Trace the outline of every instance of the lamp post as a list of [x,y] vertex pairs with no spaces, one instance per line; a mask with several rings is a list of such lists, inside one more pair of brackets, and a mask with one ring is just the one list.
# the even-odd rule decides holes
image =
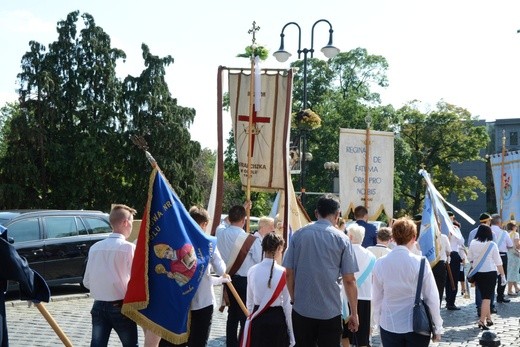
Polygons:
[[[328,59],[335,57],[340,51],[339,49],[333,46],[333,31],[331,23],[325,19],[319,19],[312,25],[311,34],[311,43],[310,48],[302,48],[301,43],[301,28],[297,22],[289,22],[283,26],[280,36],[281,40],[280,47],[273,55],[279,62],[286,62],[289,58],[292,55],[284,49],[284,32],[287,27],[294,24],[298,29],[298,58],[299,60],[303,52],[303,97],[302,110],[307,109],[307,73],[308,55],[310,52],[310,58],[313,58],[314,50],[314,30],[317,24],[323,22],[327,23],[329,27],[329,42],[320,50]],[[305,166],[306,159],[305,155],[301,155],[300,179],[301,201],[304,206],[305,203]],[[300,129],[300,153],[306,153],[306,129]]]
[[336,173],[339,169],[339,163],[333,162],[325,162],[324,165],[324,169],[331,172],[332,188],[332,193],[338,193],[340,189],[336,189],[335,179],[336,177]]

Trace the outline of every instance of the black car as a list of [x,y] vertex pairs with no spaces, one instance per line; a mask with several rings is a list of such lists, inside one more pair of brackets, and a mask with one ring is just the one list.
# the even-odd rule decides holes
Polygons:
[[8,239],[15,247],[20,255],[26,258],[32,268],[41,274],[50,286],[67,283],[81,283],[85,268],[86,261],[90,247],[96,242],[106,238],[112,232],[108,214],[99,211],[77,210],[13,210],[11,211],[0,211],[0,224],[7,228]]

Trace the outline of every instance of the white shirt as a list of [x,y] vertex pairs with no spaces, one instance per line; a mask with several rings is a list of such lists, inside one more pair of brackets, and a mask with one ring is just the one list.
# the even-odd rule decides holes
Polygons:
[[[507,232],[499,227],[498,225],[493,225],[492,224],[491,229],[494,233],[493,240],[497,244],[499,252],[503,253],[507,253],[508,249],[513,247],[513,243]],[[500,240],[500,245],[499,243]]]
[[[237,247],[235,244],[237,238],[241,233],[245,233],[244,229],[231,225],[217,233],[217,246],[223,259],[227,266],[231,266],[233,264],[229,264],[232,251]],[[260,262],[262,253],[260,240],[257,238],[253,243],[248,253],[241,266],[235,274],[245,278],[250,267]]]
[[[248,281],[246,306],[250,313],[252,313],[255,305],[260,305],[267,289],[269,278],[273,264],[273,258],[264,258],[260,263],[255,265],[250,268],[247,275]],[[294,337],[292,331],[292,306],[290,303],[290,296],[286,285],[280,294],[271,305],[271,307],[280,306],[282,307],[285,315],[286,322],[288,327],[291,344],[294,344]],[[275,262],[273,269],[273,274],[285,271],[285,268]],[[275,287],[278,284],[271,281],[271,288]]]
[[[411,252],[404,246],[396,246],[388,255],[376,261],[373,273],[372,296],[372,305],[374,322],[387,331],[398,333],[407,333],[413,331],[413,308],[417,286],[421,257]],[[442,325],[443,321],[440,315],[439,296],[436,284],[430,266],[426,260],[422,288],[422,297],[430,309],[433,321],[436,327],[435,334],[441,334],[443,330]]]
[[452,252],[458,252],[461,257],[462,258],[463,258],[461,252],[461,247],[463,250],[464,246],[464,239],[460,239],[450,233],[450,234],[448,237],[450,244],[450,245]]
[[[199,286],[192,300],[191,305],[191,310],[198,310],[209,306],[215,304],[215,294],[214,296],[212,277],[210,271],[210,266],[208,266],[206,272],[200,281]],[[210,259],[210,263],[214,271],[217,275],[222,276],[225,272],[226,266],[217,248]]]
[[94,300],[107,301],[114,301],[124,299],[130,277],[133,258],[135,250],[135,246],[133,243],[126,241],[123,235],[116,233],[112,233],[105,239],[94,244],[89,251],[88,260],[84,277],[83,282],[86,288],[90,289],[90,295]]
[[497,271],[497,266],[502,265],[502,261],[497,247],[495,242],[491,241],[481,242],[475,239],[470,243],[468,254],[468,258],[474,267],[478,265],[478,260],[486,251],[490,243],[492,244],[492,249],[486,257],[483,263],[478,272],[486,272]]
[[376,259],[378,259],[390,253],[391,249],[388,247],[382,244],[377,244],[374,246],[370,246],[366,249],[372,252],[376,257]]
[[441,234],[441,238],[440,243],[441,247],[440,254],[440,259],[441,261],[445,261],[447,260],[447,256],[452,250],[450,244],[450,242],[448,238],[445,234]]
[[[359,271],[354,274],[357,281],[367,268],[372,258],[375,258],[375,255],[371,252],[363,247],[359,244],[352,244],[352,248],[353,248],[358,265]],[[358,288],[358,300],[371,300],[372,296],[372,274],[370,273],[364,282]]]

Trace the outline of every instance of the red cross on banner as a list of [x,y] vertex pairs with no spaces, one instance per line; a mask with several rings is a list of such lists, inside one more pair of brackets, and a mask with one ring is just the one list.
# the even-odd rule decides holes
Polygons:
[[[257,116],[257,113],[253,106],[252,127],[251,137],[252,135],[251,157],[255,156],[254,155],[254,152],[256,136],[260,134],[260,129],[257,128],[257,123],[270,123],[271,119],[270,117],[265,117]],[[239,121],[244,121],[249,123],[249,116],[247,115],[239,115],[238,118]]]

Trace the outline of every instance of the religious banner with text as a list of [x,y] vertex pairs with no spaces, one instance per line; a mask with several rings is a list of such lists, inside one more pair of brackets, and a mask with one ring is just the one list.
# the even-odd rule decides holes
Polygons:
[[[238,71],[229,70],[229,93],[231,116],[238,162],[243,187],[247,187],[249,140],[251,135],[251,190],[260,191],[275,191],[279,189],[285,189],[284,176],[287,171],[285,159],[288,155],[288,145],[291,111],[292,75],[285,70],[262,70],[260,75],[261,83],[259,102],[254,104],[252,114],[250,114],[250,69],[245,69]],[[250,118],[252,119],[250,130]]]
[[502,212],[502,219],[505,221],[515,220],[520,217],[520,153],[516,151],[505,152],[505,155],[503,161],[501,153],[493,155],[490,158],[497,205],[497,211]]
[[347,216],[357,205],[367,206],[370,220],[375,220],[383,211],[390,219],[393,214],[393,188],[394,166],[394,132],[372,131],[353,129],[340,129],[339,157],[340,202],[343,216]]

